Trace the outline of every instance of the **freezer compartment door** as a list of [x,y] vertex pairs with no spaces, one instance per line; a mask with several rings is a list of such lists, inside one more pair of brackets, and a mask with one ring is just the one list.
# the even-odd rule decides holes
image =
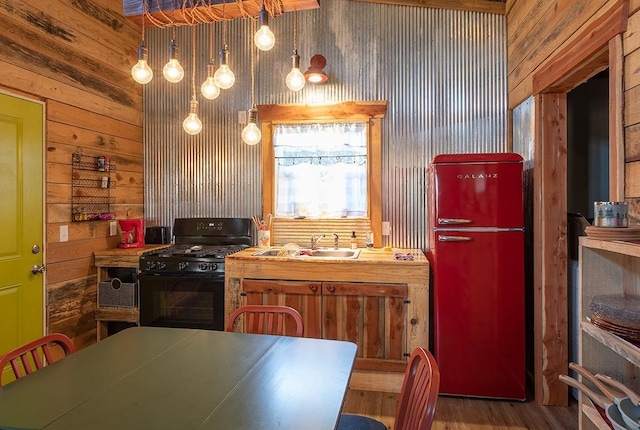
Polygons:
[[464,163],[436,164],[431,167],[433,171],[431,177],[433,182],[431,191],[434,195],[433,219],[431,223],[435,228],[472,227],[522,228],[523,224],[522,162],[503,162],[501,163]]
[[525,357],[523,232],[436,232],[436,244],[431,250],[434,280],[434,325],[435,355],[441,371],[441,393],[479,397],[513,399],[525,399]]

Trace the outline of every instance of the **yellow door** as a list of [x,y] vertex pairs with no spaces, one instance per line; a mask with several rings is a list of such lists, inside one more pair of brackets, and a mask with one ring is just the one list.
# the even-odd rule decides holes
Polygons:
[[0,93],[0,355],[43,334],[43,291],[44,287],[43,225],[43,105]]

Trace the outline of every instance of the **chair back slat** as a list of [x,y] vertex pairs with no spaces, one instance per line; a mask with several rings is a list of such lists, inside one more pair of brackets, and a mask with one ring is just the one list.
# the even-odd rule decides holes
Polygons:
[[422,348],[416,348],[409,361],[403,384],[397,409],[394,430],[427,430],[431,428],[438,395],[440,380],[439,370],[434,357],[427,351]]
[[[248,305],[236,309],[231,315],[227,324],[226,331],[234,331],[234,323],[240,316],[244,315],[245,319],[244,331],[247,333],[259,334],[282,335],[292,335],[298,337],[303,336],[303,321],[301,315],[293,308],[286,306],[264,305]],[[293,334],[288,331],[286,321],[288,316],[293,321],[295,330]]]
[[42,337],[12,350],[0,358],[0,388],[2,385],[2,374],[6,366],[10,365],[16,380],[19,379],[43,367],[56,361],[52,349],[49,345],[58,345],[66,357],[76,351],[73,342],[67,336],[57,333]]

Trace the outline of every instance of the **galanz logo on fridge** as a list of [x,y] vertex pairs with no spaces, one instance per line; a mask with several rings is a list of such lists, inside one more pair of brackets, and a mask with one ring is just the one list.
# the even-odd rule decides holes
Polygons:
[[470,174],[458,174],[457,177],[459,179],[497,179],[499,174],[495,173],[484,173],[477,174],[474,173]]

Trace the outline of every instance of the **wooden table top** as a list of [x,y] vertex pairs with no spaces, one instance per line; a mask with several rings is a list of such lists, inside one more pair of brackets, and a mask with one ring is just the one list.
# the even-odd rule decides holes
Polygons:
[[356,353],[356,345],[348,342],[199,330],[150,327],[129,328],[21,379],[0,388],[0,428],[21,429],[146,430],[233,429],[285,429],[326,430],[335,428],[346,392]]

